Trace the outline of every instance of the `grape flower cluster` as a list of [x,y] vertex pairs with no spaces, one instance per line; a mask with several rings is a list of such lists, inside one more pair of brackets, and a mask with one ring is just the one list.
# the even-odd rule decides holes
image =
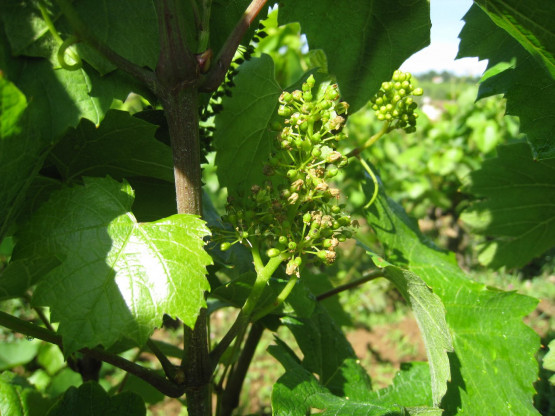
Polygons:
[[329,85],[319,94],[314,94],[315,79],[311,75],[302,85],[302,90],[283,92],[279,98],[278,114],[285,119],[272,126],[277,133],[272,152],[263,170],[267,179],[264,183],[253,185],[247,195],[237,195],[228,197],[227,214],[221,219],[232,226],[220,248],[225,251],[233,244],[260,245],[265,249],[268,257],[280,257],[287,262],[286,271],[288,275],[299,274],[299,268],[308,254],[325,264],[332,264],[336,258],[336,249],[341,242],[352,236],[353,227],[359,225],[343,212],[344,207],[339,201],[340,191],[329,182],[348,163],[348,159],[336,150],[338,142],[347,138],[342,131],[349,105],[339,100],[339,92],[336,84]]
[[396,70],[393,74],[391,81],[383,82],[380,89],[377,93],[371,100],[372,108],[376,113],[376,118],[390,123],[389,131],[399,128],[410,134],[416,130],[416,120],[418,115],[415,111],[417,104],[410,95],[419,96],[423,94],[422,88],[415,88],[411,82],[411,74]]

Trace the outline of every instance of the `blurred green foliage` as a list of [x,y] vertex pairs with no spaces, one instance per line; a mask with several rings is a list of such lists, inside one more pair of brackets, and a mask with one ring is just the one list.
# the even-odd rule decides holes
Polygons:
[[[424,98],[420,101],[417,133],[409,134],[399,131],[391,132],[362,154],[363,158],[368,159],[378,171],[383,182],[386,183],[389,195],[404,206],[409,214],[417,218],[423,218],[430,215],[437,207],[444,213],[456,214],[458,205],[468,197],[459,192],[462,178],[471,171],[479,167],[483,159],[494,155],[496,145],[520,139],[518,118],[505,116],[505,102],[499,95],[474,103],[478,87],[467,83],[454,100],[441,100],[430,97],[425,90]],[[355,148],[380,129],[382,123],[375,119],[369,106],[350,116],[347,126],[350,139]],[[364,200],[354,199],[353,204],[364,204]],[[350,181],[356,181],[356,176]],[[451,88],[449,84],[444,88]]]

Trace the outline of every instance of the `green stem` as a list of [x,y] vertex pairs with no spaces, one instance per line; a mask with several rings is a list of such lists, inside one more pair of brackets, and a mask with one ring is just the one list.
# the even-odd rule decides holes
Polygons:
[[379,269],[380,270],[373,270],[361,278],[343,285],[338,286],[331,290],[327,292],[321,294],[316,297],[317,301],[321,301],[332,296],[344,291],[348,290],[380,277],[385,277],[385,274],[383,270]]
[[[215,368],[223,354],[236,337],[237,338],[236,345],[240,345],[242,338],[251,319],[252,314],[261,295],[271,277],[283,260],[281,256],[271,258],[266,265],[259,269],[254,285],[243,307],[232,326],[216,347],[212,351],[210,355],[211,369]],[[255,261],[255,265],[258,263],[262,264],[257,244],[255,244],[252,251]]]
[[257,277],[252,289],[242,309],[244,315],[250,318],[262,293],[266,286],[269,280],[282,262],[283,262],[283,258],[280,255],[275,257],[271,258],[261,271],[257,275]]
[[268,305],[264,308],[259,311],[253,316],[252,321],[255,322],[263,317],[267,315],[275,309],[282,304],[289,295],[293,289],[298,280],[297,276],[292,275],[286,285],[279,294],[276,298],[272,304]]
[[372,136],[365,142],[363,146],[354,149],[345,156],[348,158],[353,157],[357,157],[363,151],[371,146],[380,138],[385,134],[389,132],[389,129],[391,124],[388,120],[383,126],[381,130]]
[[263,270],[264,266],[263,262],[260,255],[259,246],[259,241],[257,240],[252,242],[254,243],[253,244],[251,249],[251,253],[252,253],[255,270],[258,274]]
[[210,26],[209,24],[210,20],[211,8],[211,4],[212,0],[202,0],[202,19],[200,31],[199,36],[199,43],[198,52],[203,52],[208,48],[209,42]]

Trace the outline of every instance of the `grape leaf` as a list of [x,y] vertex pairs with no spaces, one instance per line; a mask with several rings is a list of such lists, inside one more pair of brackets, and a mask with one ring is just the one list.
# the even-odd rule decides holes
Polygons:
[[379,88],[382,82],[390,79],[393,72],[411,55],[429,44],[430,27],[429,2],[424,0],[417,0],[409,2],[398,0],[384,2],[374,1],[355,1],[339,2],[332,0],[322,0],[315,2],[303,2],[297,1],[279,2],[279,20],[281,24],[292,22],[300,22],[302,31],[306,36],[311,49],[322,49],[328,57],[328,70],[337,77],[342,96],[350,105],[353,112],[362,107]]
[[555,3],[541,0],[532,0],[525,3],[519,0],[476,0],[477,4],[485,11],[494,23],[506,31],[514,38],[532,55],[545,65],[551,76],[555,79],[555,33],[553,29],[553,18],[555,14]]
[[487,79],[483,80],[479,90],[478,99],[497,94],[503,94],[507,101],[507,114],[515,115],[520,118],[521,126],[521,131],[527,134],[527,138],[531,145],[536,159],[545,159],[555,157],[555,115],[552,110],[555,106],[555,80],[540,63],[506,32],[497,26],[478,6],[474,5],[464,17],[465,25],[459,36],[461,41],[457,58],[477,56],[481,59],[488,59]]
[[127,183],[121,184],[109,178],[85,178],[84,185],[63,189],[53,194],[48,202],[40,207],[17,237],[19,242],[14,249],[13,257],[17,260],[32,260],[51,254],[62,263],[40,279],[33,296],[33,304],[51,307],[51,319],[60,322],[58,332],[63,336],[64,352],[68,354],[83,347],[91,347],[101,344],[108,348],[123,336],[141,346],[156,327],[160,327],[164,313],[180,319],[188,326],[193,326],[200,308],[205,305],[204,292],[209,289],[205,267],[212,261],[203,248],[203,237],[209,233],[202,220],[190,215],[176,215],[151,223],[137,223],[130,210],[133,199],[133,192]]
[[46,416],[64,416],[69,415],[92,416],[102,415],[105,416],[142,416],[146,415],[145,403],[141,397],[134,393],[127,391],[114,396],[109,396],[99,384],[95,382],[89,381],[78,388],[74,387],[70,387],[48,412]]
[[411,272],[392,265],[378,256],[369,253],[377,267],[383,269],[386,278],[395,285],[411,307],[417,321],[425,343],[431,372],[431,386],[434,406],[438,406],[447,389],[447,382],[450,378],[449,360],[446,352],[453,351],[452,341],[445,318],[445,309],[441,301],[422,280],[419,276]]
[[45,416],[50,405],[50,400],[46,399],[32,386],[22,377],[10,372],[5,372],[0,375],[0,414],[12,416]]
[[165,180],[173,184],[173,166],[171,149],[166,145],[156,140],[154,136],[157,126],[131,116],[128,112],[110,110],[98,128],[88,120],[82,120],[75,129],[71,129],[52,150],[50,156],[51,160],[65,180],[71,180],[81,176],[102,176],[109,175],[116,179],[121,179],[134,176],[145,176]]
[[[453,415],[460,411],[467,414],[492,415],[538,415],[532,404],[533,384],[537,377],[537,363],[534,356],[539,346],[539,336],[522,322],[523,317],[536,307],[537,300],[520,294],[492,289],[468,279],[458,266],[453,255],[439,250],[421,234],[415,222],[394,202],[386,197],[382,185],[379,197],[367,212],[367,221],[374,230],[379,241],[385,246],[388,260],[416,274],[441,298],[446,310],[446,319],[450,329],[455,353],[449,353],[452,378],[441,406],[447,415]],[[371,180],[364,186],[368,199],[373,193],[373,184]]]
[[[287,369],[274,386],[272,393],[272,409],[274,414],[295,415],[305,414],[314,409],[323,410],[317,414],[330,415],[396,416],[424,414],[432,416],[438,416],[442,414],[440,409],[419,405],[431,401],[429,384],[422,380],[429,380],[429,373],[427,365],[423,363],[419,363],[409,366],[404,366],[405,370],[398,374],[391,387],[373,392],[368,390],[364,398],[343,397],[335,395],[307,369],[301,365],[297,357],[281,342],[268,348],[270,352]],[[403,407],[404,402],[409,406]],[[350,381],[357,383],[355,379]]]
[[21,91],[12,83],[0,74],[0,219],[0,242],[18,214],[26,191],[38,169],[37,164],[43,158],[42,151],[43,144],[40,139],[40,135],[29,120],[27,108],[27,100]]
[[480,253],[479,259],[481,263],[494,268],[505,266],[511,268],[523,266],[555,245],[555,159],[534,161],[529,146],[525,143],[516,143],[498,147],[498,157],[484,161],[480,169],[471,173],[466,180],[465,190],[482,199],[471,204],[462,214],[461,218],[476,233],[488,236],[487,240],[478,246]]
[[[140,66],[155,68],[159,52],[159,46],[156,13],[152,2],[148,0],[136,0],[132,2],[89,1],[78,1],[74,5],[76,11],[82,18],[90,31],[102,42],[123,57]],[[59,67],[56,56],[60,43],[49,31],[40,11],[39,0],[33,0],[24,2],[8,2],[3,8],[1,15],[11,47],[15,56],[30,56],[48,58],[55,67]],[[86,44],[80,43],[75,46],[80,57],[87,62],[103,76],[117,67]],[[63,40],[69,37],[73,31],[56,6],[43,3]]]
[[218,114],[216,118],[216,131],[214,135],[214,142],[217,149],[216,162],[220,184],[234,190],[240,185],[243,190],[253,184],[260,183],[265,179],[262,170],[264,161],[268,158],[273,140],[277,133],[270,130],[269,125],[276,111],[279,104],[278,100],[281,90],[274,77],[274,67],[272,59],[267,55],[263,55],[259,58],[254,58],[241,65],[238,75],[233,79],[236,85],[233,90],[233,96],[224,98],[223,103],[225,111]]
[[[356,400],[363,400],[371,389],[371,382],[365,370],[361,367],[351,346],[340,329],[320,305],[316,304],[310,317],[306,318],[288,316],[282,318],[282,322],[291,330],[304,356],[302,366],[311,372],[319,375],[319,382],[334,394],[342,397],[346,396]],[[306,309],[306,305],[301,305],[302,309]],[[293,307],[298,306],[293,303]],[[312,299],[312,303],[316,302]]]

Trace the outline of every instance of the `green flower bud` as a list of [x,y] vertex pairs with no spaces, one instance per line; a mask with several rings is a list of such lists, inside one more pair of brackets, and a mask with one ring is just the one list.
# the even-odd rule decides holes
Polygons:
[[231,248],[231,244],[228,242],[223,242],[222,244],[221,242],[220,249],[222,251],[226,251],[230,249]]
[[303,222],[307,224],[311,222],[312,218],[311,214],[309,213],[305,213],[303,216]]
[[287,104],[291,102],[293,98],[291,94],[291,93],[284,91],[280,96],[279,100],[281,103],[285,103]]
[[321,134],[319,133],[314,133],[310,139],[313,144],[317,144],[321,142],[322,138]]
[[280,250],[276,248],[272,248],[267,251],[267,256],[271,258],[272,258],[276,257],[280,255]]
[[283,245],[287,244],[288,240],[287,237],[286,237],[282,235],[283,236],[280,236],[278,240],[280,244],[284,244]]
[[296,250],[297,246],[298,245],[294,242],[289,242],[288,244],[288,248],[291,250]]
[[320,148],[321,147],[314,147],[311,152],[311,155],[315,158],[317,158],[321,156],[322,152]]
[[283,117],[287,117],[288,116],[292,113],[292,109],[289,107],[285,105],[280,105],[278,109],[278,114]]
[[336,101],[339,97],[338,87],[336,83],[332,85],[328,86],[323,97],[327,100]]

